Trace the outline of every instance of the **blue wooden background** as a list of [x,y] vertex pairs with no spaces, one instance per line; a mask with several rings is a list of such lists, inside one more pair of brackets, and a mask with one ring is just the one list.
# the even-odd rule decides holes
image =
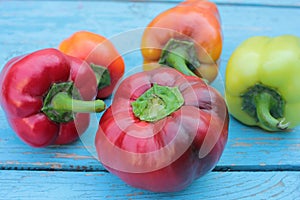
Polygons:
[[[246,127],[231,118],[228,143],[220,161],[213,171],[195,182],[185,190],[177,193],[154,193],[130,187],[104,169],[95,157],[93,142],[94,131],[97,127],[97,116],[94,116],[94,122],[85,136],[71,145],[55,146],[39,149],[29,147],[19,140],[8,125],[4,112],[0,108],[0,199],[141,199],[215,199],[300,199],[300,126],[287,133],[267,133],[259,129]],[[142,62],[142,58],[138,49],[142,30],[156,15],[180,2],[175,0],[154,0],[116,1],[10,1],[0,0],[0,69],[11,57],[49,47],[57,47],[62,40],[78,30],[88,30],[110,38],[124,57],[126,64],[126,75],[133,73],[132,69],[139,70]],[[214,86],[223,92],[223,79],[227,61],[232,52],[241,42],[249,37],[258,35],[275,36],[283,34],[293,34],[300,37],[300,0],[215,0],[220,11],[224,36],[224,45],[221,60],[221,68],[220,75]],[[110,98],[105,101],[110,104]]]

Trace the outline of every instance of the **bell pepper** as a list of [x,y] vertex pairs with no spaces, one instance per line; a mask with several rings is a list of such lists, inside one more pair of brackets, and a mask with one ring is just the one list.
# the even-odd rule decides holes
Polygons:
[[204,175],[215,166],[219,159],[227,142],[228,126],[228,116],[225,101],[217,91],[206,84],[203,80],[193,76],[187,76],[169,67],[162,67],[154,70],[141,72],[128,77],[120,85],[117,89],[111,105],[104,113],[100,121],[95,140],[95,144],[99,159],[107,170],[116,175],[130,185],[135,187],[158,192],[168,192],[181,190],[188,186],[196,179]]
[[211,82],[217,77],[220,56],[222,51],[222,34],[220,16],[217,7],[214,3],[204,0],[187,0],[170,9],[163,12],[156,16],[147,26],[143,34],[141,44],[141,50],[144,60],[143,70],[149,70],[164,65],[175,68],[183,73],[187,75],[199,76],[205,79],[209,82]]
[[100,77],[101,82],[98,83],[98,92],[97,97],[103,99],[101,98],[106,98],[111,95],[114,88],[117,83],[124,74],[125,66],[123,59],[114,46],[109,40],[102,36],[98,34],[86,31],[79,31],[76,32],[68,38],[62,41],[59,46],[59,49],[66,54],[72,56],[79,58],[85,61],[91,65],[95,72],[97,76],[101,76]]
[[283,35],[275,37],[257,36],[249,38],[239,45],[230,57],[226,71],[226,81],[225,86],[226,90],[225,94],[230,113],[241,122],[250,126],[257,126],[268,131],[281,131],[292,128],[300,124],[300,95],[300,84],[299,80],[300,74],[300,38],[292,35]]
[[0,87],[1,93],[0,102],[2,107],[6,114],[8,122],[19,137],[26,143],[34,147],[44,147],[53,144],[66,144],[74,141],[85,131],[89,124],[89,114],[86,112],[99,112],[105,109],[105,103],[101,100],[92,101],[96,96],[97,92],[96,77],[93,71],[88,64],[76,58],[68,56],[55,49],[50,48],[40,50],[21,56],[16,57],[7,62],[0,74]]

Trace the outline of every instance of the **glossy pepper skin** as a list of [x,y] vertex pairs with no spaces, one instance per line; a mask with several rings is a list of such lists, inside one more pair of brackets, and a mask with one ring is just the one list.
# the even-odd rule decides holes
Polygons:
[[[89,112],[95,109],[99,111],[103,110],[105,106],[101,100],[94,102],[88,101],[94,99],[97,93],[96,78],[93,71],[88,64],[78,59],[66,55],[55,49],[48,48],[36,51],[32,53],[14,58],[7,62],[0,74],[0,85],[1,95],[0,102],[2,107],[6,114],[8,122],[19,137],[27,144],[34,147],[43,147],[54,144],[66,144],[74,141],[85,131],[89,124],[89,113],[73,113],[67,106],[72,106],[72,103],[78,103],[78,109],[84,112],[87,107]],[[73,100],[69,92],[73,93],[72,89],[79,95],[77,100]],[[55,94],[53,98],[48,95],[51,90]],[[53,90],[63,86],[61,90]],[[85,100],[85,106],[80,99]],[[54,97],[57,97],[55,101]]]
[[300,120],[299,116],[300,110],[300,86],[299,82],[300,72],[300,38],[292,35],[281,35],[274,38],[262,36],[251,37],[238,46],[231,56],[226,69],[226,98],[230,113],[241,122],[250,126],[258,126],[268,131],[281,131],[292,128],[300,124]]
[[130,185],[135,187],[157,192],[164,192],[179,191],[190,185],[193,181],[206,173],[214,167],[219,159],[227,142],[228,126],[228,117],[225,102],[218,92],[197,77],[187,76],[169,67],[162,67],[154,70],[138,73],[125,79],[120,85],[115,94],[112,104],[105,112],[100,120],[95,142],[99,159],[108,170]]
[[102,99],[107,97],[111,95],[114,88],[117,83],[124,73],[125,67],[124,60],[110,41],[104,37],[98,34],[86,31],[78,31],[60,43],[59,48],[61,51],[68,55],[76,57],[86,61],[87,63],[96,65],[101,66],[107,69],[109,73],[109,82],[105,85],[98,85],[98,92],[97,97]]
[[[144,58],[144,69],[147,70],[158,67],[157,62],[161,64],[173,67],[187,75],[193,75],[202,77],[211,83],[216,77],[218,73],[218,69],[219,61],[222,50],[222,33],[220,17],[217,7],[214,3],[204,0],[187,0],[168,10],[161,13],[152,20],[145,29],[142,39],[141,46],[141,51]],[[191,43],[187,49],[181,48],[175,48],[170,45],[170,40],[174,38],[177,42],[183,41]],[[163,58],[164,50],[168,52],[173,52],[185,60],[176,60],[172,58]],[[179,43],[178,42],[177,46],[185,46]],[[194,56],[189,57],[192,53]],[[189,52],[191,48],[193,52]],[[180,65],[175,64],[180,62]],[[187,67],[182,66],[187,65]]]

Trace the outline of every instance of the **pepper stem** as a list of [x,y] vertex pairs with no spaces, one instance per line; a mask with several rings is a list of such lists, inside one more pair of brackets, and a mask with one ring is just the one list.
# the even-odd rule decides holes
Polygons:
[[184,100],[182,95],[177,87],[160,86],[160,85],[155,84],[131,104],[132,106],[134,115],[142,121],[153,122],[160,120],[169,115],[178,109],[184,104]]
[[85,101],[81,100],[78,92],[73,86],[73,82],[65,82],[63,83],[53,84],[46,96],[44,100],[43,108],[40,110],[51,120],[55,122],[60,123],[68,122],[74,119],[73,115],[77,112],[81,113],[102,112],[105,108],[105,103],[101,100],[89,101]]
[[258,126],[268,131],[281,131],[287,129],[290,123],[288,122],[285,123],[284,114],[285,101],[278,92],[274,89],[259,83],[258,83],[248,89],[245,93],[241,95],[242,100],[242,110],[246,112],[250,116],[254,118],[257,122]]
[[100,112],[104,110],[105,108],[105,103],[101,100],[90,101],[86,101],[74,99],[68,94],[65,92],[59,92],[61,93],[57,93],[53,98],[51,103],[53,107],[56,111],[63,111],[61,112],[69,111],[83,113]]
[[272,106],[275,104],[274,99],[269,93],[260,93],[256,95],[254,99],[255,100],[257,117],[260,123],[260,126],[264,129],[269,131],[273,131],[284,130],[288,128],[289,124],[288,122],[286,123],[284,123],[285,119],[278,119],[273,117],[270,112]]
[[200,66],[200,62],[198,60],[195,48],[193,42],[186,41],[180,40],[170,39],[162,51],[161,57],[159,61],[159,64],[168,65],[166,66],[172,67],[183,73],[187,75],[193,76],[197,76],[193,71],[194,69],[199,67]]

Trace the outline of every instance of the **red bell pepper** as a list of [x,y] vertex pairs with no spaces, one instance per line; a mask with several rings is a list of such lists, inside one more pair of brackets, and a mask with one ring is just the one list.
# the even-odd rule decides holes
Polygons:
[[172,68],[158,68],[151,71],[142,72],[131,76],[124,80],[116,91],[112,104],[104,113],[99,123],[99,127],[96,135],[95,144],[99,159],[108,171],[118,176],[128,184],[136,187],[158,192],[166,192],[182,190],[199,177],[205,174],[215,166],[219,159],[227,142],[228,126],[228,115],[225,102],[221,95],[214,89],[197,77],[184,75]]
[[101,82],[98,83],[98,91],[97,98],[105,98],[112,94],[113,89],[119,80],[124,74],[125,66],[123,59],[119,54],[115,47],[109,40],[102,36],[98,34],[86,31],[78,31],[60,43],[59,48],[60,50],[68,55],[76,57],[86,61],[91,64],[96,73],[97,76],[101,76]]
[[89,114],[85,112],[103,111],[105,107],[103,100],[92,101],[95,97],[97,93],[97,81],[93,71],[88,64],[78,59],[66,55],[55,49],[44,49],[29,54],[11,59],[4,67],[0,75],[0,90],[1,94],[0,101],[2,107],[6,114],[9,123],[18,136],[26,143],[34,147],[44,147],[53,144],[66,144],[74,141],[85,131],[89,124]]

